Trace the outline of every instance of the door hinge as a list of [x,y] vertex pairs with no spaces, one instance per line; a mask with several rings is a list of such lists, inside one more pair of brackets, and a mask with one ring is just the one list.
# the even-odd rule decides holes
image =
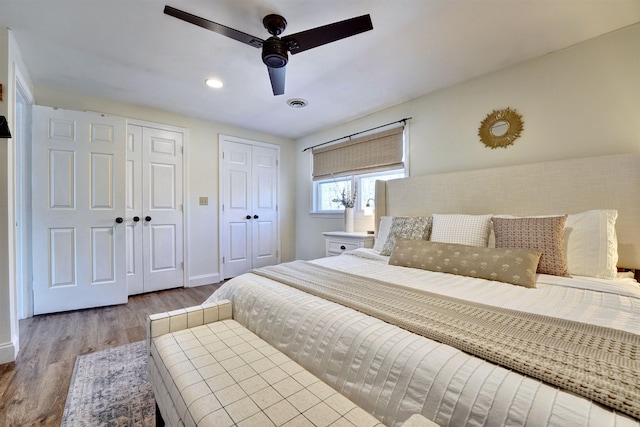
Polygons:
[[225,159],[225,153],[223,150],[222,155],[222,159]]
[[184,270],[184,262],[180,262],[180,269],[183,270]]
[[225,264],[225,258],[223,255],[222,260],[222,264]]
[[181,212],[183,212],[183,206],[182,204],[178,206],[178,210]]

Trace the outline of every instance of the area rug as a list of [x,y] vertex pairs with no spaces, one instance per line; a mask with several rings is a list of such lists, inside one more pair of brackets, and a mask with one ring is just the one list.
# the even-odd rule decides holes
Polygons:
[[61,427],[92,426],[155,426],[155,403],[151,386],[147,378],[147,356],[146,343],[142,341],[77,357],[61,423]]

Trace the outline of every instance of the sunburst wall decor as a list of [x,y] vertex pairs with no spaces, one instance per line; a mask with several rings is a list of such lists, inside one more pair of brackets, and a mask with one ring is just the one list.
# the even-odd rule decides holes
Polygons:
[[478,131],[481,140],[484,145],[493,149],[497,147],[506,147],[513,144],[514,140],[518,138],[523,130],[523,123],[521,115],[514,110],[516,109],[506,108],[499,110],[494,110],[482,121]]

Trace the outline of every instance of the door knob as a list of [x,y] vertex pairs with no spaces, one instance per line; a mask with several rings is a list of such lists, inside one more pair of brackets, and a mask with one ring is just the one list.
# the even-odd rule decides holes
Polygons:
[[246,217],[244,217],[248,220],[252,218],[251,217],[250,215],[246,215]]
[[134,222],[138,222],[140,221],[140,217],[138,216],[134,216],[133,219]]
[[150,222],[152,218],[149,216],[145,216],[145,221],[149,222],[149,220]]
[[258,215],[254,215],[253,217],[254,219],[258,219],[260,217]]
[[123,222],[123,218],[122,217],[118,217],[114,220],[117,221],[115,222],[119,224]]

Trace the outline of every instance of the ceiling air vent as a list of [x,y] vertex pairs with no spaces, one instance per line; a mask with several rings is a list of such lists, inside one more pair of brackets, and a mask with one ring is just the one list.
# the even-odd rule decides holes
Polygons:
[[287,105],[288,105],[293,108],[303,108],[307,106],[308,105],[308,101],[300,98],[292,98],[287,101]]

